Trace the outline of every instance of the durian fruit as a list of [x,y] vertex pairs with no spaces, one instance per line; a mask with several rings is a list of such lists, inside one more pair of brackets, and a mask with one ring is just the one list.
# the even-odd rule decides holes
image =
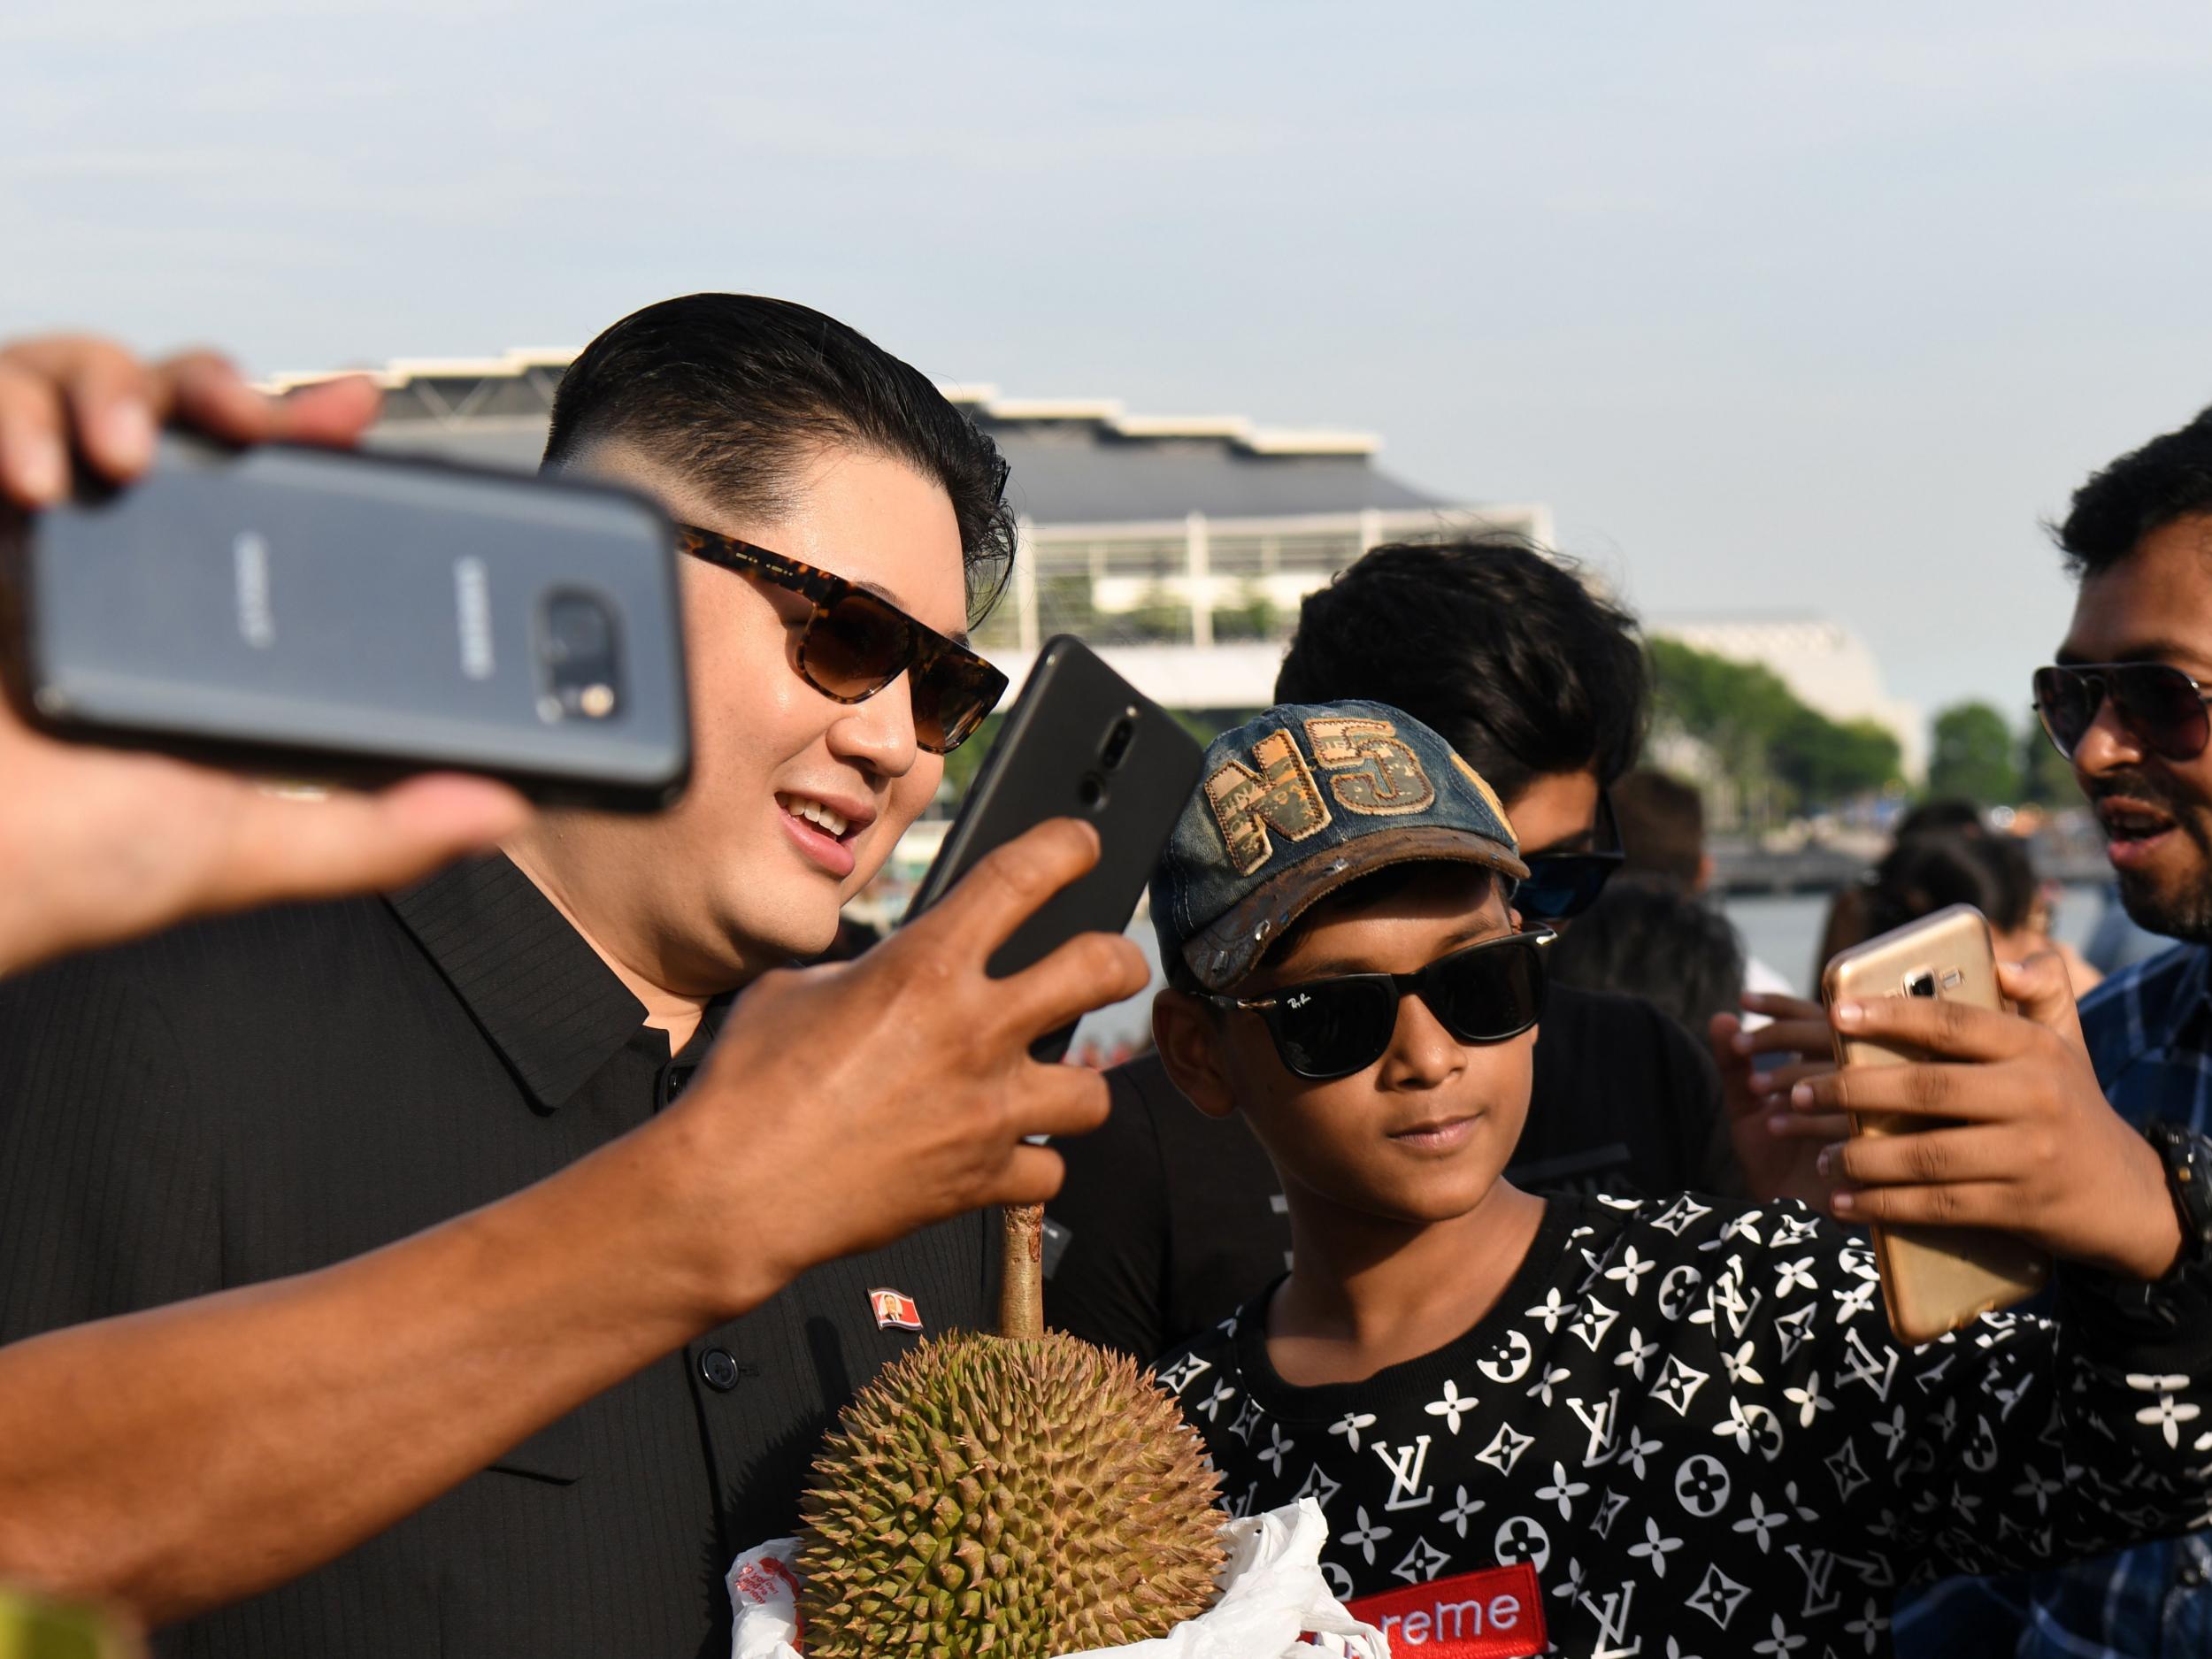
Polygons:
[[803,1640],[808,1659],[1036,1659],[1154,1638],[1211,1605],[1222,1558],[1216,1478],[1172,1402],[1129,1360],[1042,1327],[1038,1266],[1041,1210],[1010,1210],[1001,1337],[956,1333],[928,1342],[887,1369],[854,1400],[818,1456],[805,1501],[798,1567]]

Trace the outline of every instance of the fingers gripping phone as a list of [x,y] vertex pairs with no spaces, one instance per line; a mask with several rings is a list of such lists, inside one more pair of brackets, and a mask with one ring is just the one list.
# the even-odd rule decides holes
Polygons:
[[235,452],[173,434],[164,435],[148,476],[123,489],[84,490],[71,503],[35,515],[0,511],[0,667],[27,720],[55,736],[165,751],[243,770],[305,780],[373,783],[421,770],[453,768],[502,777],[546,802],[644,810],[672,801],[689,773],[689,727],[672,529],[657,506],[626,489],[424,460],[275,444]]
[[[1870,1226],[1891,1329],[1905,1342],[1924,1343],[1970,1323],[1983,1313],[2016,1303],[2041,1289],[2050,1275],[2050,1260],[2032,1246],[2006,1233],[1984,1229],[1876,1225]],[[1990,933],[1983,914],[1969,904],[1946,908],[1834,956],[1822,976],[1823,1002],[1832,1009],[1839,1000],[1872,1001],[1887,995],[1948,999],[1998,1012],[2004,1009]],[[1834,1052],[1841,1067],[1921,1063],[1937,1056],[1836,1033]],[[1850,1114],[1854,1133],[1877,1138],[1949,1126],[1945,1120],[1879,1112]]]
[[[906,914],[909,921],[939,900],[983,855],[1041,823],[1061,816],[1089,820],[1099,833],[1102,856],[1094,869],[1053,896],[998,949],[987,966],[994,978],[1016,974],[1082,932],[1119,933],[1126,926],[1181,810],[1196,786],[1204,750],[1173,717],[1133,687],[1079,641],[1064,634],[1048,641]],[[1072,1025],[1033,1044],[1034,1057],[1055,1062],[1065,1054]]]

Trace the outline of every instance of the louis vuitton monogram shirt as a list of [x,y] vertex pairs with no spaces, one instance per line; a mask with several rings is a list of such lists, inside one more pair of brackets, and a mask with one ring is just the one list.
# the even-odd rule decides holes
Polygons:
[[2062,1270],[2057,1321],[1996,1315],[1917,1349],[1890,1334],[1870,1250],[1843,1230],[1792,1203],[1750,1210],[1681,1195],[1663,1201],[1553,1198],[1529,1256],[1492,1312],[1448,1347],[1356,1384],[1294,1387],[1268,1362],[1263,1294],[1168,1359],[1159,1374],[1205,1439],[1234,1513],[1257,1513],[1307,1495],[1320,1502],[1332,1528],[1324,1569],[1336,1592],[1388,1630],[1401,1656],[1641,1654],[1653,1659],[1887,1654],[1891,1601],[1897,1586],[1939,1574],[2062,1559],[2203,1524],[2212,1499],[2212,1305],[2193,1267],[2149,1288]]

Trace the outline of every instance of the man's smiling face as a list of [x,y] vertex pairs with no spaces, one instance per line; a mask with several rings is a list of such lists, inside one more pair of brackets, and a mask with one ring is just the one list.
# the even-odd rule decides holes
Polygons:
[[[796,669],[798,644],[812,607],[774,584],[689,559],[681,567],[695,741],[694,781],[680,804],[657,816],[557,813],[543,819],[526,867],[550,882],[592,935],[657,984],[693,995],[714,995],[788,958],[820,953],[833,939],[841,906],[865,884],[931,798],[943,772],[941,757],[918,748],[907,674],[858,703],[839,703],[810,685]],[[730,513],[673,468],[618,440],[589,451],[576,469],[653,493],[676,518],[763,546],[880,593],[923,624],[951,637],[964,632],[966,592],[960,533],[947,491],[903,463],[863,449],[828,446],[797,466],[786,508],[772,519]]]
[[[2140,925],[2161,934],[2193,941],[2212,941],[2212,749],[2184,762],[2157,757],[2121,722],[2108,697],[2073,756],[2077,779],[2110,839],[2109,856],[2126,910]],[[2147,534],[2130,554],[2083,581],[2070,627],[2058,659],[2062,663],[2159,662],[2180,669],[2202,685],[2212,685],[2212,515],[2189,515]]]

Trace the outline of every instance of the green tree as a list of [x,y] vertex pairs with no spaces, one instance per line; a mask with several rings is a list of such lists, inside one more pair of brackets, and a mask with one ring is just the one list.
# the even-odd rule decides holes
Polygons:
[[1933,741],[1927,789],[1932,796],[1963,798],[1983,807],[2012,803],[2023,794],[2017,741],[2000,711],[1985,703],[1969,701],[1939,711],[1933,723]]
[[2019,747],[2022,800],[2047,807],[2061,808],[2081,805],[2083,798],[2070,764],[2056,751],[2037,719],[2031,717]]
[[1894,736],[1871,721],[1837,722],[1809,707],[1770,670],[1696,649],[1678,641],[1659,636],[1649,641],[1655,694],[1655,730],[1676,730],[1701,742],[1755,820],[1770,820],[1779,810],[1817,808],[1886,787],[1898,777],[1901,758]]
[[1824,804],[1878,791],[1897,780],[1901,769],[1901,749],[1893,734],[1871,720],[1834,721],[1800,703],[1775,737],[1772,764],[1777,773],[1794,789],[1801,804]]

